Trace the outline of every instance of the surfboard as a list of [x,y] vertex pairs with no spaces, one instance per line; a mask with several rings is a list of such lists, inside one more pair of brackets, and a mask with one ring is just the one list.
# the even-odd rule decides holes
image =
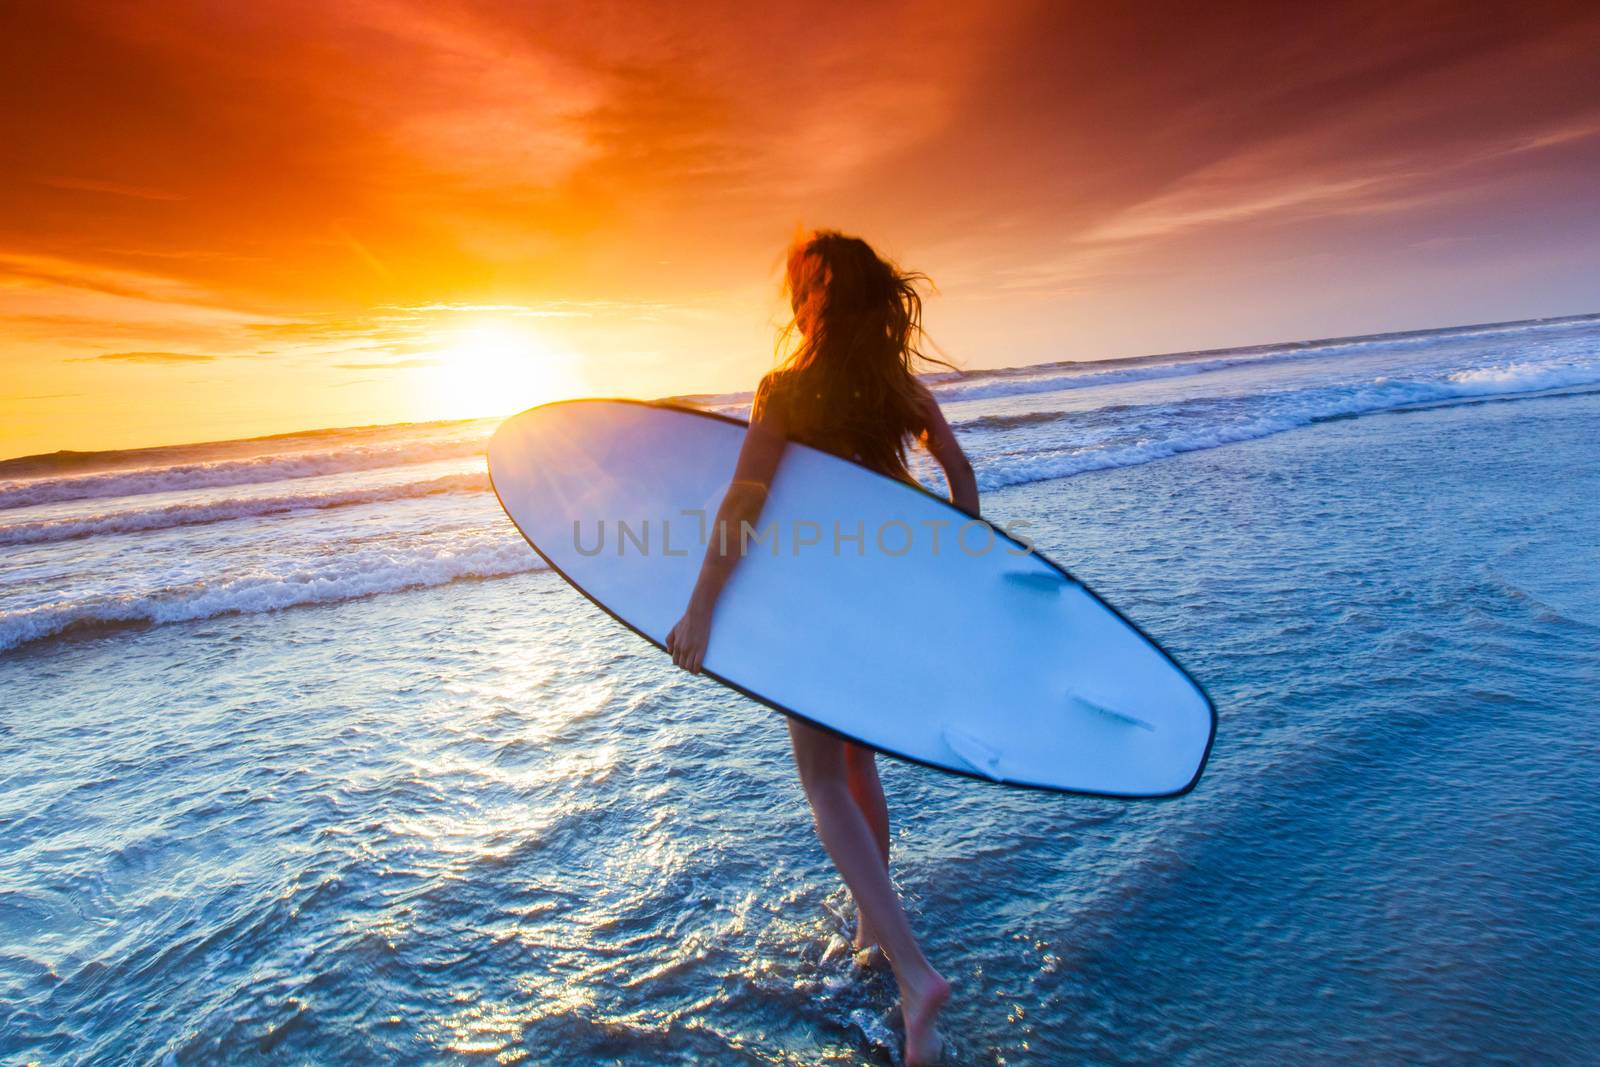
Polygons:
[[703,673],[766,706],[904,760],[1006,785],[1118,798],[1182,796],[1197,784],[1215,736],[1216,710],[1202,687],[1150,637],[1021,536],[969,516],[938,496],[793,441],[785,449],[759,521],[747,530],[717,531],[714,518],[734,470],[748,424],[736,418],[666,403],[598,399],[554,402],[511,417],[492,436],[487,453],[491,485],[509,517],[548,566],[600,608],[659,648],[682,614],[697,578],[709,538],[725,536],[742,556],[717,603]]

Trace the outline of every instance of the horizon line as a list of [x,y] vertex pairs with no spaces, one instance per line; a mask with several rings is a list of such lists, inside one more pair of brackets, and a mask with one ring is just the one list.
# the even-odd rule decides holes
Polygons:
[[[1600,319],[1600,310],[1567,314],[1353,334],[1115,357],[1045,361],[967,371],[959,368],[954,373],[962,378],[1038,368],[1083,365],[1125,366],[1176,359],[1252,353],[1288,348],[1310,348],[1362,341],[1391,340],[1424,335],[1535,325],[1544,325]],[[52,451],[0,457],[0,477],[7,466],[33,462],[43,465],[52,460],[88,460],[96,456],[111,456],[291,438],[410,427],[456,425],[512,416],[491,414],[457,418],[406,420],[390,423],[366,423],[304,428],[242,437],[169,442],[123,448],[82,450],[65,448]],[[735,398],[753,390],[716,393],[681,393],[651,398],[644,397],[628,398],[656,402],[690,403],[722,397]],[[928,373],[950,375],[947,370]]]

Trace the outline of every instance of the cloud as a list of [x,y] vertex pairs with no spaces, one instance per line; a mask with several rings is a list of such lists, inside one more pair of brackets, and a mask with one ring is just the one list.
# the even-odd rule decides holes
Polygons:
[[[1600,17],[1578,4],[1533,5],[1513,19],[1490,19],[1461,7],[1336,0],[1278,19],[1242,1],[1185,9],[1004,0],[981,4],[635,4],[531,5],[510,0],[167,2],[157,20],[142,5],[59,0],[0,6],[0,139],[10,154],[0,185],[0,362],[38,375],[38,390],[71,387],[63,353],[177,365],[186,353],[215,353],[214,374],[237,386],[266,363],[343,382],[371,364],[376,406],[403,369],[495,322],[574,355],[600,390],[722,391],[770,357],[766,304],[783,243],[799,224],[842,227],[934,276],[945,290],[929,323],[962,359],[986,365],[1157,342],[1228,344],[1230,336],[1197,336],[1236,291],[1253,299],[1216,331],[1257,331],[1268,318],[1304,335],[1444,317],[1471,303],[1494,317],[1553,310],[1576,289],[1552,268],[1531,269],[1478,297],[1450,283],[1441,241],[1490,272],[1519,253],[1600,240],[1591,187],[1600,152],[1600,88],[1592,74]],[[240,387],[241,407],[293,424],[320,401],[315,391]],[[177,426],[194,417],[178,375],[148,375],[151,386]],[[1319,257],[1315,276],[1278,268],[1308,254]]]
[[584,315],[588,312],[568,308],[554,307],[534,307],[518,304],[433,303],[414,305],[386,305],[384,310],[421,314],[446,313],[500,313],[521,317],[571,317]]
[[398,370],[426,368],[440,365],[441,361],[436,359],[418,358],[400,360],[346,363],[333,364],[336,369],[349,370]]
[[0,281],[29,286],[87,290],[108,295],[147,301],[178,303],[205,303],[209,296],[203,288],[179,278],[76,258],[37,252],[0,250]]
[[[1578,144],[1600,132],[1593,120],[1514,132],[1509,137],[1444,146],[1420,144],[1409,150],[1328,157],[1326,141],[1306,132],[1255,145],[1183,176],[1157,195],[1131,205],[1088,228],[1078,239],[1086,243],[1148,242],[1178,236],[1189,230],[1227,227],[1259,221],[1294,222],[1330,216],[1358,216],[1422,208],[1465,196],[1495,176],[1484,170],[1517,154]],[[1383,115],[1363,116],[1368,126],[1383,125]]]
[[117,182],[86,178],[69,177],[39,178],[40,184],[66,190],[78,190],[143,200],[177,202],[186,199],[180,195],[153,188]]
[[159,364],[179,364],[214,361],[217,357],[205,354],[161,351],[128,351],[73,358],[69,362],[114,361]]
[[401,312],[407,317],[452,314],[488,314],[516,318],[589,318],[599,314],[614,317],[633,315],[651,317],[666,311],[685,310],[682,304],[640,301],[598,300],[558,300],[542,302],[536,305],[513,304],[436,303],[408,305],[386,305],[380,310]]

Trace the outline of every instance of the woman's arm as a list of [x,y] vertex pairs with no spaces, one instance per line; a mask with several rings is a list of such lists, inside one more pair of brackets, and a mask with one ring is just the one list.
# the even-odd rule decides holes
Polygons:
[[764,379],[753,407],[751,423],[744,440],[732,481],[719,507],[714,524],[708,530],[708,546],[697,581],[684,615],[669,633],[665,643],[676,665],[699,674],[709,640],[709,631],[717,600],[742,555],[744,524],[756,525],[786,443],[786,427],[777,406],[767,402],[767,383]]
[[953,505],[974,517],[979,517],[979,502],[978,489],[972,465],[961,447],[932,394],[923,388],[924,425],[921,441],[944,470]]

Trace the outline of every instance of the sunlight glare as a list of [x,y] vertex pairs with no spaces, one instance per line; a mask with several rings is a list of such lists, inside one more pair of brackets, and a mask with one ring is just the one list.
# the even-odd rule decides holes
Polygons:
[[551,400],[580,394],[580,379],[569,355],[555,350],[532,330],[515,321],[483,318],[448,334],[435,354],[436,364],[422,371],[418,384],[421,402],[436,419],[509,414]]

